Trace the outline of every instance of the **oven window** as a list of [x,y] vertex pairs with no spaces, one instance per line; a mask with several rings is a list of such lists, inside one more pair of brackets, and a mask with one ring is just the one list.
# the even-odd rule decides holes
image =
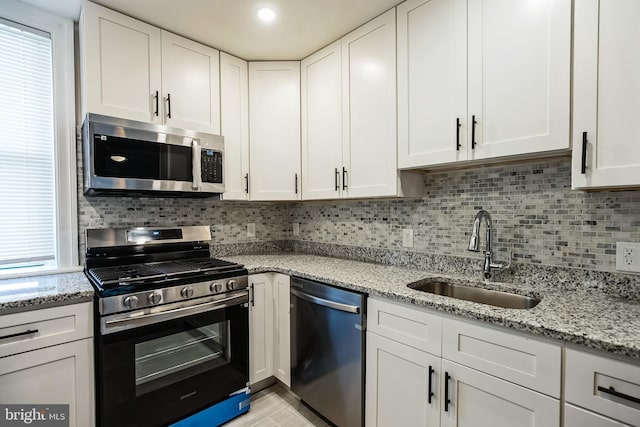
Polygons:
[[216,323],[204,325],[194,325],[193,329],[135,344],[135,383],[137,396],[165,387],[189,377],[201,374],[229,363],[231,358],[230,347],[229,320]]

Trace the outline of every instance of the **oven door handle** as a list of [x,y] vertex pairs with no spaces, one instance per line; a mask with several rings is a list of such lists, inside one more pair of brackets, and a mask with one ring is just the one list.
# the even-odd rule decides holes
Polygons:
[[129,315],[125,318],[105,320],[102,333],[107,334],[136,327],[158,323],[167,320],[184,317],[208,311],[213,311],[244,303],[248,302],[248,297],[246,293],[241,294],[222,299],[192,306],[173,309],[156,313],[133,316]]

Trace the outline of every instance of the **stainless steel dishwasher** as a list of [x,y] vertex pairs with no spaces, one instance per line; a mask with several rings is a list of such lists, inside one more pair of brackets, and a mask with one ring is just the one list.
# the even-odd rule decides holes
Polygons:
[[364,371],[366,295],[333,287],[325,284],[300,278],[293,277],[291,281],[291,389],[304,402],[338,427],[360,427],[364,425]]

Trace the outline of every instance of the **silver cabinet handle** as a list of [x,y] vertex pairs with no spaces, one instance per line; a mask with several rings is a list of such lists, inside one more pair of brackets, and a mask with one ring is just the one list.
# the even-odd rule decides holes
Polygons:
[[290,291],[292,294],[300,298],[313,303],[319,305],[334,309],[341,311],[358,314],[360,311],[360,307],[341,303],[336,302],[317,297],[297,290],[292,288]]

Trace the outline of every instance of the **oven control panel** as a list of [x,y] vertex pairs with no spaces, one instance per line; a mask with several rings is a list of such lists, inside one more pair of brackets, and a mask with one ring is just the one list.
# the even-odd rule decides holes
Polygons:
[[227,292],[240,290],[248,288],[248,276],[244,275],[218,279],[159,289],[117,296],[105,297],[99,300],[99,310],[101,315],[106,315],[116,313],[142,309],[163,304],[173,303],[183,301],[210,296]]

